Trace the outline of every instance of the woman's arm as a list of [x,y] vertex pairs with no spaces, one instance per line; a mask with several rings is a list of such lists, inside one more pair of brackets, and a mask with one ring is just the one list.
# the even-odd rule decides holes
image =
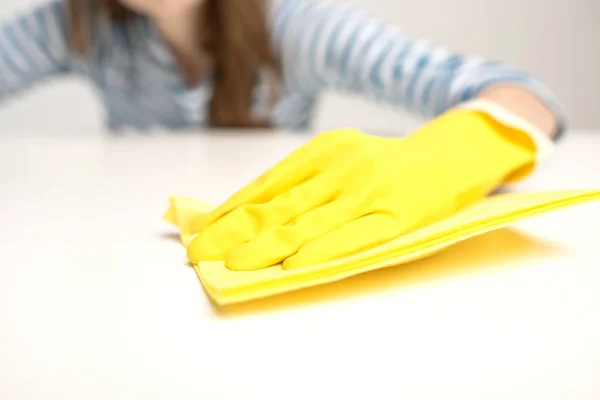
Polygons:
[[325,87],[360,94],[373,100],[397,106],[426,117],[435,117],[455,106],[478,97],[489,99],[525,118],[530,123],[557,139],[564,130],[565,118],[561,107],[551,92],[528,74],[499,63],[464,54],[460,54],[423,40],[410,39],[394,28],[354,10],[307,0],[276,0],[272,11],[273,31],[276,47],[281,58],[286,79],[294,89],[306,92],[316,92]]
[[0,102],[9,95],[21,91],[44,78],[69,71],[71,64],[71,58],[66,34],[65,11],[64,2],[55,0],[50,3],[39,7],[26,15],[22,15],[0,25]]

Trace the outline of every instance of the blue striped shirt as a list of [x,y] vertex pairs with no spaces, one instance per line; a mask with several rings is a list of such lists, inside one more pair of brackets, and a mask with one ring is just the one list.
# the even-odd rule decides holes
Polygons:
[[[275,106],[269,112],[271,124],[284,129],[301,130],[309,129],[318,97],[325,89],[361,95],[368,99],[401,108],[427,118],[435,117],[448,109],[472,98],[489,85],[505,82],[521,85],[533,92],[555,111],[564,127],[564,113],[553,95],[543,84],[524,72],[497,62],[455,52],[424,40],[411,39],[395,28],[355,10],[332,4],[305,0],[272,0],[268,16],[273,47],[282,67],[283,87]],[[78,58],[68,46],[64,3],[54,0],[0,26],[0,101],[47,78],[61,74],[81,74],[94,83],[107,110],[107,126],[113,130],[128,128],[146,130],[157,126],[173,130],[205,126],[207,122],[207,107],[211,97],[212,83],[210,72],[196,87],[189,88],[182,80],[173,53],[149,21],[141,17],[131,24],[115,25],[99,15],[95,20],[95,39],[92,54],[85,59]],[[254,93],[254,106],[257,113],[268,108],[270,94],[267,80],[258,80]]]

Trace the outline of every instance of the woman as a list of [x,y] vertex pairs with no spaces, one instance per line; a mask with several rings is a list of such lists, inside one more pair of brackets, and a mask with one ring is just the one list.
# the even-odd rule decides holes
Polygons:
[[285,260],[285,267],[299,267],[355,252],[441,218],[476,200],[510,179],[527,175],[550,146],[550,138],[558,139],[564,130],[565,120],[552,94],[532,77],[503,65],[452,52],[426,42],[409,39],[394,29],[351,10],[304,0],[73,0],[52,2],[3,26],[0,38],[0,100],[44,78],[65,73],[83,74],[97,86],[108,113],[108,126],[115,131],[131,125],[143,131],[157,125],[173,129],[196,127],[277,127],[298,130],[308,128],[317,99],[325,89],[360,94],[434,119],[407,139],[386,140],[344,130],[317,137],[232,198],[205,220],[195,224],[196,237],[187,250],[192,261],[226,259],[232,269],[257,269]]

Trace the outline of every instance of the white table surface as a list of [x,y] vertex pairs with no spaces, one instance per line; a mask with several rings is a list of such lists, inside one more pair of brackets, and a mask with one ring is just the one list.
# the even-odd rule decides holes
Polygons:
[[[169,195],[178,194],[219,202],[307,139],[301,136],[245,133],[204,136],[182,135],[143,137],[0,137],[0,398],[10,400],[41,399],[305,399],[321,398],[332,399],[600,399],[600,204],[588,204],[550,214],[465,242],[429,260],[360,276],[341,282],[224,310],[212,308],[174,235],[174,229],[161,220]],[[570,136],[550,164],[518,190],[600,188],[600,132]]]

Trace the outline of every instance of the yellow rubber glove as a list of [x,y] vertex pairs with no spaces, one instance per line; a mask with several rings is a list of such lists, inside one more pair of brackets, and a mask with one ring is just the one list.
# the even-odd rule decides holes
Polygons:
[[331,260],[372,247],[449,216],[461,208],[482,198],[504,182],[517,179],[527,174],[535,164],[535,146],[525,133],[500,124],[485,114],[470,110],[455,110],[445,114],[405,139],[373,137],[351,129],[333,131],[316,137],[236,194],[206,217],[192,224],[190,228],[195,234],[188,247],[188,257],[192,263],[225,260],[228,268],[234,270],[252,270],[264,268],[283,261],[284,269],[298,268]]

